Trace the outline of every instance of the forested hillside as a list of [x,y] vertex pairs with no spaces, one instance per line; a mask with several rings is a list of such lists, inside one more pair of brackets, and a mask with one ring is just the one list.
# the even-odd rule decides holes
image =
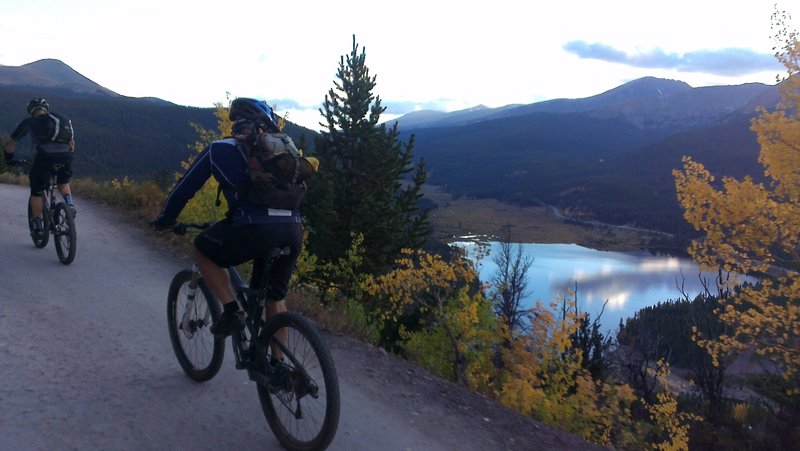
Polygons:
[[778,87],[755,83],[732,86],[693,87],[681,81],[644,77],[591,97],[579,99],[557,99],[525,105],[512,105],[494,109],[482,107],[449,113],[416,112],[396,120],[404,136],[416,135],[415,157],[425,159],[430,184],[442,186],[456,196],[501,200],[520,205],[546,204],[558,207],[565,215],[574,219],[637,226],[677,234],[676,244],[695,232],[685,221],[677,202],[672,171],[680,167],[682,155],[690,155],[702,162],[714,174],[761,177],[763,170],[757,163],[758,147],[749,123],[760,107],[774,109],[779,97]]
[[[208,129],[217,127],[212,108],[198,108],[175,105],[161,100],[74,94],[53,89],[31,89],[0,86],[0,133],[7,135],[26,114],[25,108],[29,100],[36,95],[46,97],[53,110],[64,114],[72,119],[76,135],[76,157],[74,167],[76,176],[100,179],[128,176],[135,179],[162,178],[180,170],[179,163],[186,159],[190,150],[188,146],[197,140],[198,134],[189,124],[194,123]],[[308,137],[307,142],[312,143],[312,131],[288,123],[286,131],[297,140],[305,133]],[[16,147],[21,157],[31,156],[33,151],[30,139],[26,138]]]

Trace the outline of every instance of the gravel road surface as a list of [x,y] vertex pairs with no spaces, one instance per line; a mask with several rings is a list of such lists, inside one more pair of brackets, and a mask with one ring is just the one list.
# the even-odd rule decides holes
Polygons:
[[[26,215],[27,187],[0,185],[0,326],[0,450],[157,450],[280,449],[261,412],[254,384],[234,368],[229,348],[220,374],[204,385],[185,378],[174,356],[167,332],[165,298],[172,276],[191,262],[159,249],[151,233],[109,209],[77,198],[77,256],[70,266],[59,263],[52,241],[43,249],[35,249],[28,234]],[[338,433],[329,449],[385,451],[595,449],[576,437],[545,427],[418,369],[375,348],[348,338],[325,334],[335,359],[341,384],[342,408]]]

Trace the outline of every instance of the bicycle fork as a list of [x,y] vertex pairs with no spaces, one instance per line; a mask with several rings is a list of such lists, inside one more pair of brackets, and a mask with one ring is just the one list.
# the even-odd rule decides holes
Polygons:
[[209,309],[206,309],[204,316],[201,321],[192,320],[194,311],[195,313],[198,307],[196,294],[198,289],[198,281],[200,277],[199,268],[195,262],[192,267],[192,276],[188,286],[187,301],[187,305],[182,317],[180,325],[181,330],[186,334],[192,336],[200,327],[210,327],[211,321],[211,313]]

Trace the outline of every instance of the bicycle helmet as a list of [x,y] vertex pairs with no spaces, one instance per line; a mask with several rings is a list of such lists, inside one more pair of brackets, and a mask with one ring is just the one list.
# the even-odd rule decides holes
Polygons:
[[245,119],[240,119],[235,121],[232,125],[232,134],[235,136],[240,135],[244,135],[249,134],[253,127],[253,122],[249,120]]
[[279,131],[278,122],[278,118],[275,114],[270,106],[264,101],[260,101],[250,98],[237,98],[232,101],[229,112],[229,119],[233,121],[245,120],[260,125],[264,125],[270,131]]
[[45,99],[36,97],[30,100],[27,106],[27,110],[28,114],[32,114],[35,110],[39,109],[43,109],[45,112],[49,112],[49,104]]

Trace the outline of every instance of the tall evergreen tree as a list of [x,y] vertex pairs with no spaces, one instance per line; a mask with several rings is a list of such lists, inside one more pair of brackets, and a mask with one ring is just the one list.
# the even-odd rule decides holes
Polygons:
[[[405,143],[399,140],[397,124],[388,129],[385,124],[377,125],[384,110],[379,97],[372,94],[377,78],[369,75],[364,48],[360,51],[354,35],[352,50],[349,55],[341,57],[335,85],[326,96],[321,113],[325,119],[326,128],[315,139],[315,153],[320,162],[320,172],[308,192],[304,213],[309,222],[309,250],[325,263],[343,256],[350,246],[353,234],[363,234],[364,260],[362,271],[375,274],[387,269],[402,248],[416,248],[422,245],[429,231],[427,212],[418,210],[417,204],[422,195],[421,189],[427,177],[423,162],[414,165],[412,155],[414,136]],[[410,180],[404,180],[413,172]]]

